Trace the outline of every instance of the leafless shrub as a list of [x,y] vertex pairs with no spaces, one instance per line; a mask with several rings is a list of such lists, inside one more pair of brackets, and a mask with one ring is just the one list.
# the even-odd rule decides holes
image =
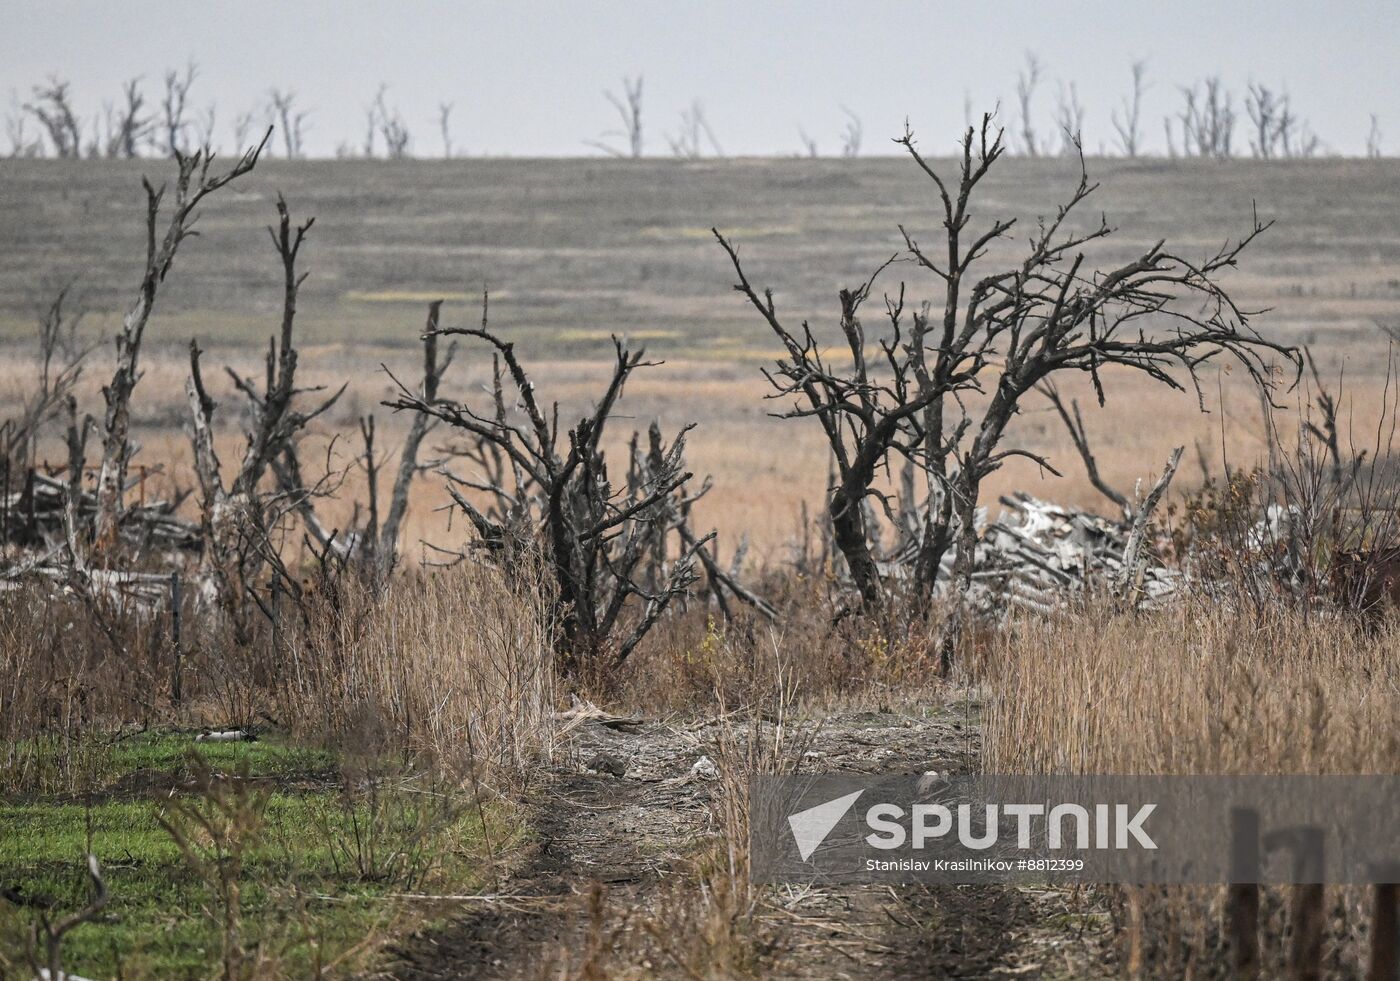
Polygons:
[[1141,151],[1142,141],[1141,124],[1141,108],[1142,98],[1145,91],[1146,61],[1138,60],[1131,65],[1132,79],[1132,87],[1130,95],[1124,98],[1120,107],[1112,112],[1111,119],[1115,131],[1120,152],[1128,158],[1136,158]]
[[1292,110],[1290,98],[1287,93],[1279,93],[1262,84],[1252,83],[1248,88],[1245,102],[1246,112],[1251,124],[1250,150],[1253,156],[1260,159],[1289,158],[1305,158],[1314,156],[1319,148],[1319,140],[1311,131],[1306,121],[1299,120]]
[[934,299],[908,316],[903,285],[885,300],[887,327],[872,356],[859,310],[894,257],[857,288],[841,291],[841,327],[847,345],[840,366],[828,361],[808,324],[794,331],[780,321],[771,291],[760,296],[747,279],[733,245],[715,232],[732,261],[741,291],[788,352],[769,376],[775,398],[795,398],[787,418],[815,417],[827,438],[838,469],[826,503],[834,534],[865,609],[882,604],[880,571],[870,549],[874,531],[863,505],[873,498],[893,520],[895,509],[875,477],[890,474],[891,458],[908,461],[923,476],[926,488],[914,550],[915,581],[924,596],[932,592],[946,550],[956,544],[954,577],[964,590],[971,581],[976,542],[975,513],[983,480],[1011,457],[1024,456],[1053,471],[1049,462],[1025,449],[1002,447],[1007,428],[1025,394],[1060,372],[1085,371],[1104,400],[1099,371],[1116,364],[1172,389],[1191,387],[1201,366],[1222,355],[1233,359],[1263,388],[1274,383],[1263,356],[1280,353],[1296,361],[1296,353],[1257,334],[1217,278],[1266,227],[1257,220],[1240,241],[1203,258],[1186,259],[1158,243],[1133,261],[1099,272],[1086,272],[1083,249],[1111,233],[1106,223],[1075,231],[1068,219],[1095,189],[1084,172],[1067,202],[1033,231],[1022,263],[988,271],[978,266],[991,244],[1005,237],[1015,220],[998,220],[968,236],[969,200],[1004,149],[988,115],[979,129],[966,132],[957,183],[946,182],[921,155],[908,131],[900,141],[940,192],[946,243],[927,253],[904,228],[905,258],[929,274],[940,288]]
[[297,258],[314,218],[293,228],[286,202],[278,196],[278,226],[269,230],[284,272],[283,309],[279,336],[270,340],[266,363],[266,382],[260,392],[252,381],[229,371],[234,383],[252,403],[253,415],[244,455],[235,475],[226,483],[214,445],[213,420],[216,405],[205,388],[200,367],[200,350],[193,340],[190,345],[190,374],[186,386],[191,412],[195,467],[202,493],[202,527],[204,540],[200,566],[201,577],[213,587],[216,600],[229,617],[239,642],[250,639],[248,603],[255,603],[273,620],[272,613],[259,597],[259,574],[269,565],[280,572],[279,582],[295,597],[300,592],[300,578],[280,570],[280,559],[271,539],[282,518],[299,504],[297,499],[267,498],[258,487],[276,457],[292,444],[299,431],[336,402],[344,387],[307,412],[293,408],[293,397],[317,389],[298,389],[294,380],[299,355],[295,347],[294,328],[298,291],[306,275],[296,272]]
[[255,122],[256,113],[248,110],[237,114],[234,119],[232,128],[235,146],[246,146],[248,142],[247,138],[253,127]]
[[76,158],[82,155],[82,143],[81,130],[72,101],[70,82],[54,76],[45,85],[35,86],[32,92],[32,100],[24,105],[24,110],[36,119],[47,136],[54,156],[62,158]]
[[275,120],[283,138],[284,153],[287,159],[300,159],[304,157],[304,130],[309,111],[297,109],[297,96],[294,91],[274,88],[269,93],[268,117]]
[[164,150],[167,155],[186,154],[190,152],[188,133],[190,125],[186,118],[189,92],[198,74],[197,65],[192,61],[187,64],[183,74],[175,70],[167,71],[164,78],[164,95],[161,105],[161,126],[164,142]]
[[1067,85],[1061,83],[1059,87],[1056,114],[1056,122],[1061,141],[1061,154],[1072,157],[1078,155],[1082,140],[1082,134],[1085,110],[1079,99],[1076,84],[1072,82]]
[[[367,480],[366,522],[355,531],[357,557],[371,582],[383,584],[398,564],[400,528],[407,514],[409,494],[413,482],[421,472],[439,467],[439,461],[420,462],[419,455],[423,441],[438,421],[428,414],[418,413],[414,417],[400,449],[398,465],[387,510],[382,516],[378,496],[378,475],[381,464],[374,445],[375,426],[373,415],[361,419],[361,428],[364,450],[361,459]],[[422,340],[424,358],[423,375],[415,394],[427,403],[436,402],[442,379],[455,356],[455,341],[441,357],[438,350],[439,322],[442,301],[434,301],[430,306]],[[322,541],[323,546],[327,544],[321,532],[313,531]],[[290,488],[290,483],[284,480],[284,486]]]
[[1179,151],[1170,116],[1164,121],[1169,154],[1175,156],[1227,159],[1233,156],[1233,135],[1237,119],[1232,96],[1218,76],[1212,76],[1197,84],[1180,89],[1184,105],[1177,118],[1180,129]]
[[153,118],[143,114],[145,109],[145,96],[140,90],[140,78],[133,78],[123,84],[123,99],[120,108],[108,108],[108,134],[104,152],[107,157],[133,159],[140,156],[142,147],[151,137]]
[[81,340],[80,327],[84,314],[81,308],[73,310],[72,289],[71,283],[61,288],[40,316],[37,331],[37,385],[24,399],[17,415],[0,422],[0,489],[5,499],[6,513],[0,519],[0,542],[6,541],[10,530],[9,497],[26,469],[33,466],[38,442],[43,436],[45,426],[56,417],[71,394],[82,372],[83,362],[92,349]]
[[1032,121],[1032,105],[1035,95],[1043,76],[1043,66],[1034,52],[1026,51],[1024,66],[1018,74],[1016,87],[1019,110],[1020,142],[1020,151],[1023,155],[1032,157],[1041,156],[1042,150]]
[[678,129],[675,135],[667,135],[667,140],[673,155],[679,158],[694,159],[701,157],[707,144],[714,157],[723,157],[724,153],[705,116],[703,107],[699,100],[695,100],[688,109],[682,110]]
[[842,112],[847,118],[846,125],[841,135],[841,156],[847,158],[855,158],[860,155],[863,137],[863,124],[859,117],[847,107],[841,106]]
[[813,159],[819,156],[817,141],[809,135],[801,126],[798,130],[800,140],[803,146],[803,155]]
[[[484,413],[441,397],[432,401],[400,384],[400,398],[385,404],[441,419],[467,439],[455,451],[477,469],[477,477],[450,476],[449,493],[477,530],[479,547],[509,570],[539,548],[545,554],[558,591],[556,617],[561,652],[575,664],[604,672],[625,660],[670,605],[698,580],[697,555],[715,536],[687,537],[680,529],[690,501],[681,491],[692,475],[683,468],[686,426],[668,447],[655,427],[645,454],[635,441],[625,481],[614,484],[604,456],[601,440],[628,379],[636,369],[652,365],[615,338],[613,375],[591,412],[565,434],[558,425],[558,406],[547,412],[512,346],[486,328],[484,312],[482,328],[438,328],[436,334],[472,337],[493,347],[492,403]],[[670,560],[666,543],[673,534],[681,538],[677,558]],[[506,385],[524,417],[520,421],[507,407]],[[624,620],[634,598],[642,605],[629,623]],[[470,494],[486,495],[485,511],[472,502]]]
[[[642,109],[643,79],[640,75],[633,78],[624,77],[622,81],[622,94],[621,98],[609,89],[603,94],[618,114],[622,129],[605,132],[600,139],[585,143],[612,156],[640,158],[643,152],[643,128]],[[611,141],[618,139],[623,141],[623,147],[616,146]]]
[[393,160],[406,159],[410,154],[411,136],[406,124],[397,108],[391,109],[387,102],[388,84],[381,84],[372,103],[367,110],[367,134],[365,148],[367,157],[375,156],[375,138],[383,140],[385,158]]

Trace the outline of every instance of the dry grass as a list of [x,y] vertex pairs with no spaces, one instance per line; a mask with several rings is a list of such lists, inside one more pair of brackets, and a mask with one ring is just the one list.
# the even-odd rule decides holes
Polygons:
[[290,641],[279,710],[300,736],[325,739],[353,750],[395,751],[459,778],[488,779],[499,787],[518,780],[551,752],[555,689],[547,587],[514,589],[495,568],[465,565],[429,576],[411,575],[395,579],[380,596],[351,581],[343,585],[340,596],[321,598],[308,628]]
[[979,667],[989,698],[985,733],[986,766],[990,772],[1190,774],[1199,773],[1400,773],[1400,667],[1394,657],[1397,624],[1392,620],[1376,633],[1336,619],[1279,611],[1264,624],[1223,608],[1192,604],[1171,612],[1141,617],[1114,617],[1096,609],[1022,621],[994,635]]
[[[1263,622],[1221,607],[1190,604],[1169,613],[1131,618],[1092,608],[1044,619],[1025,618],[993,636],[972,666],[988,693],[983,747],[987,772],[1038,773],[1229,774],[1278,773],[1360,774],[1400,772],[1400,666],[1394,658],[1398,624],[1393,617],[1375,632],[1338,620],[1279,610]],[[1227,960],[1223,888],[1129,888],[1108,890],[1125,965],[1145,957],[1144,974],[1155,977],[1221,977]],[[1364,962],[1370,916],[1363,889],[1328,888],[1326,956],[1330,976],[1354,976]],[[1264,891],[1261,923],[1266,977],[1283,975],[1283,939],[1290,932],[1287,889]]]

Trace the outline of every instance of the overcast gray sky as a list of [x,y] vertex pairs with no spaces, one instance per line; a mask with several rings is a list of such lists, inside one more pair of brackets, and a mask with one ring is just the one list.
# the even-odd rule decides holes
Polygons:
[[0,0],[0,93],[23,100],[32,84],[52,73],[71,79],[80,108],[91,116],[130,75],[144,75],[153,97],[163,71],[193,58],[202,69],[192,97],[197,105],[218,104],[218,139],[228,145],[235,114],[262,104],[270,86],[294,89],[311,113],[307,143],[312,154],[331,154],[340,141],[359,144],[365,107],[382,81],[413,131],[417,154],[440,153],[434,120],[438,102],[454,102],[454,140],[465,154],[572,155],[595,153],[584,144],[616,123],[601,93],[627,73],[645,76],[646,152],[664,153],[682,109],[698,98],[728,154],[798,153],[800,126],[828,153],[838,151],[844,104],[863,119],[867,152],[885,152],[907,115],[926,146],[949,146],[962,124],[965,95],[979,110],[1001,101],[1005,120],[1012,122],[1016,72],[1027,49],[1036,51],[1048,70],[1037,107],[1048,130],[1058,84],[1075,82],[1086,111],[1084,142],[1090,152],[1113,139],[1108,112],[1127,90],[1131,60],[1147,58],[1151,85],[1144,111],[1150,146],[1162,147],[1162,116],[1180,102],[1176,86],[1218,72],[1240,95],[1250,79],[1285,88],[1327,146],[1349,154],[1363,150],[1371,112],[1379,114],[1385,152],[1400,152],[1400,4],[1393,0],[1167,0],[1163,2],[1031,0],[944,2],[709,0],[688,3],[402,0],[396,3],[254,0],[191,3],[156,0]]

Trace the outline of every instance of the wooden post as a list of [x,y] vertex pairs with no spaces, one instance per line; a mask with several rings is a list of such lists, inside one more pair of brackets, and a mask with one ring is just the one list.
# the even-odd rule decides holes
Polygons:
[[1380,882],[1373,886],[1373,911],[1370,940],[1369,963],[1366,977],[1367,981],[1395,981],[1400,975],[1400,916],[1400,865],[1388,865],[1382,871],[1382,878],[1390,880]]
[[178,707],[182,700],[182,610],[181,585],[178,573],[172,571],[170,575],[169,598],[171,625],[171,637],[173,650],[171,688],[173,704]]
[[1231,815],[1231,883],[1228,888],[1228,922],[1234,972],[1237,979],[1251,981],[1259,977],[1260,963],[1258,938],[1259,890],[1257,879],[1260,868],[1260,821],[1258,813],[1248,808],[1236,808]]
[[1289,954],[1290,977],[1297,981],[1320,981],[1324,930],[1324,886],[1319,883],[1306,883],[1292,886],[1290,918],[1292,925]]

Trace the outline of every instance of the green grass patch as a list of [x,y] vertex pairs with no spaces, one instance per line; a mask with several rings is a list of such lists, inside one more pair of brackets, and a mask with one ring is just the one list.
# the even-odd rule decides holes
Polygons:
[[131,786],[133,776],[161,774],[154,792],[0,802],[0,918],[0,978],[22,968],[30,925],[41,909],[54,919],[84,906],[91,894],[83,856],[91,850],[101,863],[110,898],[98,921],[81,925],[66,936],[63,966],[88,977],[203,978],[220,975],[229,890],[222,878],[237,868],[238,947],[245,967],[261,976],[312,977],[317,964],[356,968],[380,939],[416,924],[421,913],[391,898],[399,892],[474,891],[488,884],[487,834],[496,852],[518,843],[518,831],[497,808],[481,810],[424,777],[373,762],[343,773],[329,753],[273,742],[200,744],[202,761],[191,756],[191,737],[140,736],[115,745],[106,775],[118,786]]

